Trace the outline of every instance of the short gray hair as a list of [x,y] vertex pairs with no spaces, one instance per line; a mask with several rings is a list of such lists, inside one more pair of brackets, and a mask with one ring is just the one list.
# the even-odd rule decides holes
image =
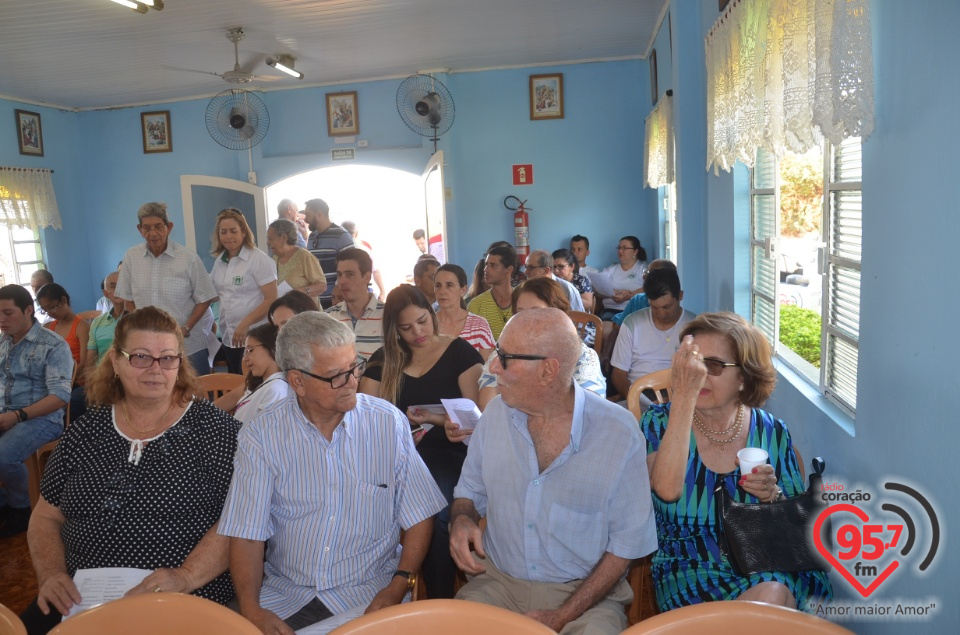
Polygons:
[[329,349],[355,344],[355,334],[347,325],[324,313],[316,311],[306,311],[291,318],[279,331],[276,348],[276,362],[282,371],[311,369],[315,363],[314,348]]
[[291,206],[297,206],[291,199],[285,198],[279,202],[278,207],[278,213],[281,215],[285,214]]
[[291,245],[297,244],[298,231],[295,224],[291,221],[287,219],[279,219],[274,221],[269,225],[268,229],[273,229],[277,235],[285,238],[286,244]]
[[161,202],[150,202],[142,205],[139,209],[137,214],[138,220],[138,224],[142,224],[142,220],[147,217],[156,217],[162,220],[164,224],[168,224],[167,205]]

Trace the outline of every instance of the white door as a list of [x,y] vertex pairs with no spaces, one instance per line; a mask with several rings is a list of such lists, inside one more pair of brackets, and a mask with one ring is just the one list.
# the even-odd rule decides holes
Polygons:
[[441,264],[446,264],[446,252],[447,246],[445,204],[445,192],[443,170],[443,151],[437,151],[431,157],[422,175],[424,192],[426,216],[426,228],[428,244],[428,253],[434,255]]

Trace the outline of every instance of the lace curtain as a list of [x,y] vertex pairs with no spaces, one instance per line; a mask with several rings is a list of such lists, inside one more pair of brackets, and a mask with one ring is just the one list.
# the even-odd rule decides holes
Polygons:
[[874,128],[874,99],[869,0],[736,0],[705,38],[707,77],[707,169],[730,171],[736,160],[752,167],[758,148],[765,148],[779,157],[788,152],[803,153],[819,143],[821,137],[837,144],[847,137],[867,138]]
[[664,94],[658,101],[657,105],[645,121],[645,146],[644,163],[645,187],[657,188],[674,182],[674,144],[672,114],[672,96]]
[[33,230],[42,227],[50,226],[60,230],[62,225],[52,182],[52,170],[42,169],[0,167],[0,223],[12,227],[28,227]]

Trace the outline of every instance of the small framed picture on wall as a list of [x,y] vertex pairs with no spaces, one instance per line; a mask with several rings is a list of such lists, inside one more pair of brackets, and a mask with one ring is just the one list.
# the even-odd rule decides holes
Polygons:
[[20,155],[37,156],[44,157],[42,132],[41,127],[41,117],[39,113],[32,112],[16,109],[15,113],[17,128],[17,136]]
[[531,75],[529,78],[530,120],[555,119],[560,119],[564,117],[563,74],[553,74]]
[[172,134],[169,111],[141,112],[143,150],[144,154],[155,153],[172,152]]
[[359,134],[357,91],[338,93],[326,93],[326,107],[328,136],[347,136]]

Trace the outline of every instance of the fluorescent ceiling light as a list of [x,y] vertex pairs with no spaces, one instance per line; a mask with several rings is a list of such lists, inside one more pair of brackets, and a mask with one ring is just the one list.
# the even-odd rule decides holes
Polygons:
[[293,69],[295,59],[293,56],[285,54],[280,54],[274,57],[268,57],[265,62],[270,66],[291,76],[298,79],[304,79],[304,74]]
[[139,13],[144,14],[148,12],[148,7],[159,11],[164,8],[164,4],[163,0],[138,0],[134,1],[130,0],[112,0],[113,2],[129,8]]
[[137,12],[143,14],[148,12],[148,8],[144,3],[133,2],[129,0],[111,0],[114,2],[121,5],[131,9]]

